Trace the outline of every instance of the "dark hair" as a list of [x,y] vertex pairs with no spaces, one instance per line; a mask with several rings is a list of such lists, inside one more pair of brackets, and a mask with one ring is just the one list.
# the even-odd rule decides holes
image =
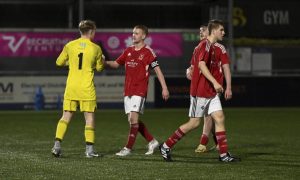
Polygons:
[[217,20],[213,19],[215,20],[210,20],[208,24],[208,28],[209,34],[210,35],[213,29],[216,29],[220,26],[224,26],[224,25],[223,21],[219,20]]
[[91,30],[95,30],[96,29],[96,25],[94,21],[88,20],[82,20],[79,24],[79,30],[81,34],[85,34]]
[[141,29],[146,36],[148,35],[148,27],[144,25],[137,25],[133,28]]

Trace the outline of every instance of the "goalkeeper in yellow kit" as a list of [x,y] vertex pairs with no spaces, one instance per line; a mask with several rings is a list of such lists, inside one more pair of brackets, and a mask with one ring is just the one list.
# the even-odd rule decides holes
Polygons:
[[81,112],[84,112],[84,116],[86,122],[84,131],[86,144],[86,151],[85,153],[86,157],[96,157],[100,156],[94,151],[93,145],[95,140],[95,135],[94,131],[95,125],[95,120],[94,113],[97,106],[95,88],[93,80],[94,78],[94,70],[101,71],[103,68],[102,52],[100,47],[91,41],[95,37],[96,26],[94,22],[89,20],[84,20],[79,23],[79,29],[81,37],[68,43],[64,46],[63,50],[57,59],[56,64],[58,66],[69,66],[69,71],[64,95],[63,108],[63,114],[57,125],[54,147],[52,149],[52,154],[56,157],[61,157],[61,144],[69,123],[71,120],[74,113],[79,106]]

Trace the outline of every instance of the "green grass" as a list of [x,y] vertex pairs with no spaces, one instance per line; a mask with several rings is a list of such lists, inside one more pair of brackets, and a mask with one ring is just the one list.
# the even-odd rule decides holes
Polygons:
[[[83,114],[77,113],[69,126],[63,144],[63,158],[53,158],[50,153],[53,142],[57,122],[61,115],[61,111],[44,111],[40,112],[26,111],[0,111],[0,179],[299,179],[300,173],[300,138],[299,134],[300,124],[300,108],[225,108],[226,124],[229,148],[232,153],[242,158],[242,162],[231,164],[220,163],[217,159],[219,153],[211,152],[199,155],[193,152],[198,143],[202,127],[188,134],[176,145],[172,151],[174,162],[169,163],[165,162],[157,151],[153,156],[145,156],[147,142],[139,135],[132,155],[124,158],[117,157],[113,154],[123,147],[127,139],[128,127],[127,119],[122,110],[98,110],[96,116],[96,149],[105,155],[101,158],[88,159],[84,157],[85,146],[83,133],[84,127]],[[183,123],[187,120],[187,109],[169,109],[151,110],[147,109],[142,119],[157,139],[161,142],[165,140]]]

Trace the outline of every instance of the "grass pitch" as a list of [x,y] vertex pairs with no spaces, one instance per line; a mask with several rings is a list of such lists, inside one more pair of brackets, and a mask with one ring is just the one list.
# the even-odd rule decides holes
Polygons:
[[[62,145],[63,151],[63,158],[52,158],[50,151],[52,147],[57,122],[61,115],[61,111],[43,111],[39,112],[29,111],[0,111],[0,179],[299,179],[300,175],[300,138],[299,134],[300,124],[300,108],[225,108],[227,133],[229,149],[232,154],[242,158],[242,162],[227,164],[218,162],[218,153],[215,151],[203,154],[195,154],[194,150],[198,144],[202,129],[202,127],[188,134],[178,143],[174,147],[172,153],[174,161],[170,163],[164,162],[158,151],[153,156],[145,156],[147,143],[139,134],[131,156],[120,158],[113,155],[124,146],[127,139],[128,127],[127,118],[122,110],[98,110],[96,116],[96,150],[105,156],[101,158],[88,159],[84,157],[85,146],[84,141],[84,122],[82,114],[76,113],[69,127]],[[164,109],[154,110],[146,109],[145,115],[141,117],[152,134],[161,142],[165,140],[183,123],[187,120],[187,109]]]

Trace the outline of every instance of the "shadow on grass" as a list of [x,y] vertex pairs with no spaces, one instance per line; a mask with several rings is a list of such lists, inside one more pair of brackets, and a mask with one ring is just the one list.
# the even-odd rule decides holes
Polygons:
[[172,156],[173,161],[171,162],[165,162],[165,161],[159,153],[149,156],[144,155],[140,154],[131,154],[130,156],[122,157],[118,157],[114,156],[118,159],[124,161],[133,161],[142,162],[140,161],[147,162],[154,162],[173,163],[183,163],[202,164],[213,164],[220,163],[217,157],[214,158],[210,157],[201,158],[193,156],[182,155],[174,154]]

